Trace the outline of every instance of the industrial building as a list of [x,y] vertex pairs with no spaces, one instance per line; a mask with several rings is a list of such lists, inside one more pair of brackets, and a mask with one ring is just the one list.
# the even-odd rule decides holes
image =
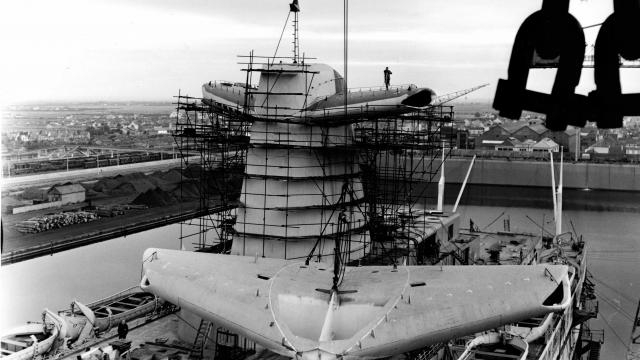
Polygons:
[[54,186],[49,190],[47,192],[49,202],[61,201],[62,205],[81,202],[85,201],[85,194],[86,196],[85,188],[79,184],[69,184],[65,185],[58,185]]

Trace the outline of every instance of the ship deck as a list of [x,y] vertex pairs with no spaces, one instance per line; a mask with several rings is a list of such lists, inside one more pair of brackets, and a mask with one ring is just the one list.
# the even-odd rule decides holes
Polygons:
[[503,232],[480,232],[461,230],[458,237],[444,246],[443,252],[455,250],[464,250],[469,249],[469,264],[482,265],[507,265],[530,264],[533,260],[536,250],[540,250],[543,246],[540,235],[525,233]]
[[[441,249],[443,253],[453,251],[467,254],[469,265],[514,265],[565,261],[571,268],[570,272],[578,275],[583,255],[581,247],[568,235],[560,237],[560,242],[554,245],[551,238],[543,237],[539,234],[504,232],[488,232],[461,230],[457,237],[443,244]],[[155,356],[159,358],[188,359],[193,345],[180,340],[178,328],[182,322],[178,314],[170,314],[153,320],[139,319],[140,323],[130,323],[130,331],[126,339],[131,342],[130,354],[138,358]],[[554,315],[549,329],[538,339],[530,343],[527,359],[541,359],[551,342],[555,348],[558,339],[567,339],[563,336],[555,336],[561,322],[571,321],[571,316],[564,312]],[[63,358],[74,358],[84,352],[87,347],[96,348],[103,348],[118,339],[114,328],[93,342],[77,346],[75,351],[64,354]],[[257,352],[245,359],[265,359],[280,360],[286,358],[256,346]],[[457,340],[453,350],[463,351],[466,338]],[[215,340],[211,334],[205,351],[213,352]],[[577,286],[580,279],[576,277],[572,285],[572,291],[578,290]],[[531,318],[532,322],[540,320]]]
[[[585,275],[582,271],[585,267],[583,261],[585,257],[584,250],[580,240],[573,237],[569,233],[561,235],[558,242],[554,244],[553,239],[536,234],[501,232],[492,233],[486,232],[461,230],[459,236],[454,240],[444,245],[442,251],[454,251],[463,252],[468,251],[469,265],[510,265],[542,263],[563,263],[569,266],[569,273],[576,275],[571,285],[571,292],[579,298],[574,304],[579,303],[582,291],[582,287]],[[539,338],[529,343],[527,359],[531,360],[543,358],[553,349],[557,351],[564,347],[563,343],[576,340],[581,328],[570,329],[566,326],[572,324],[574,308],[569,308],[563,312],[553,314],[549,327]],[[455,351],[464,351],[464,343],[474,337],[467,337],[456,341]],[[542,319],[530,319],[530,323],[538,323]],[[509,331],[509,326],[505,326],[503,330]]]
[[[130,329],[125,341],[131,341],[130,354],[138,353],[137,358],[150,358],[155,354],[157,358],[165,358],[170,355],[175,359],[187,359],[191,345],[179,340],[178,331],[180,320],[177,314],[170,314],[150,321],[144,319],[137,319],[129,322]],[[114,328],[103,334],[98,338],[80,345],[77,345],[75,349],[61,355],[61,359],[75,359],[80,355],[85,352],[87,348],[93,349],[106,347],[118,340],[117,329]]]

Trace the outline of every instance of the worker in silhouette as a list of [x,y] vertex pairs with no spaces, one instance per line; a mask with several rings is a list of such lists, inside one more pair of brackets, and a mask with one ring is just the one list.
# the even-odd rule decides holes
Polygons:
[[389,69],[387,66],[383,72],[384,74],[384,80],[386,88],[386,90],[388,90],[390,85],[390,76],[392,73]]
[[125,321],[126,320],[122,320],[118,326],[117,330],[119,339],[126,339],[127,334],[129,329],[128,330],[128,326]]

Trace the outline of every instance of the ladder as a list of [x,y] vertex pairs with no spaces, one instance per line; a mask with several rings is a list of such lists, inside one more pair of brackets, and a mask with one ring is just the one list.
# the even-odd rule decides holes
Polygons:
[[411,357],[412,360],[429,360],[438,354],[439,351],[444,347],[445,347],[445,343],[438,343],[425,348],[419,352],[419,353],[414,356]]
[[194,340],[193,346],[188,359],[201,359],[203,358],[205,346],[207,339],[212,327],[212,323],[207,320],[202,319],[198,328],[196,336]]
[[588,360],[599,360],[600,358],[600,353],[601,345],[599,342],[595,341],[591,341],[590,345],[589,354]]

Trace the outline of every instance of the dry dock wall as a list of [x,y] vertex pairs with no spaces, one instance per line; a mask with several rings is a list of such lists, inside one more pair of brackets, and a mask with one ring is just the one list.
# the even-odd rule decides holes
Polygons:
[[[472,184],[485,185],[502,185],[532,187],[546,187],[551,185],[550,165],[549,161],[518,161],[483,159],[477,158],[468,182]],[[640,191],[640,165],[579,163],[565,162],[563,183],[565,188],[610,190],[623,191]],[[445,168],[446,183],[458,184],[462,183],[472,158],[451,158],[446,161]],[[400,158],[398,162],[405,163],[405,168],[414,168],[415,180],[430,180],[421,178],[422,164],[413,164]],[[556,163],[556,182],[557,180],[559,167]],[[439,174],[432,180],[437,182]]]

